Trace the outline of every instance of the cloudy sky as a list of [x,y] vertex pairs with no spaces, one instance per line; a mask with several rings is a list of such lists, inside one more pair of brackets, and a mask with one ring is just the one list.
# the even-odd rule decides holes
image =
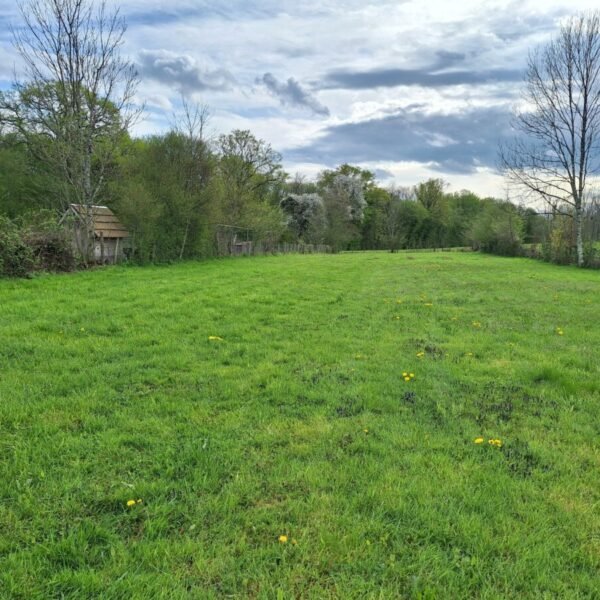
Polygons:
[[[549,40],[565,16],[596,7],[598,0],[464,0],[452,3],[446,0],[380,0],[374,3],[363,0],[192,0],[122,0],[118,3],[129,26],[123,51],[136,63],[142,80],[137,96],[146,104],[146,114],[134,133],[141,135],[162,131],[169,126],[182,94],[211,108],[211,130],[215,135],[236,128],[249,129],[282,153],[287,170],[312,176],[324,168],[348,162],[375,170],[382,184],[410,185],[429,177],[443,177],[453,190],[467,188],[486,195],[503,195],[504,183],[495,171],[498,142],[510,134],[510,113],[518,99],[528,50]],[[10,44],[9,24],[20,25],[15,0],[0,0],[0,89],[10,86],[11,73],[20,66]]]

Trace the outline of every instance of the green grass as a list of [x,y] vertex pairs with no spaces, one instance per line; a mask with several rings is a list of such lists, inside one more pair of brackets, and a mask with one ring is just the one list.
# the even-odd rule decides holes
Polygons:
[[[289,256],[193,263],[161,268],[114,268],[64,276],[0,282],[0,598],[66,598],[141,599],[227,598],[598,598],[600,586],[600,273],[530,261],[454,253],[366,253],[330,256]],[[490,438],[503,440],[501,449],[487,444]],[[416,375],[405,383],[402,372]],[[130,498],[143,502],[127,508]]]

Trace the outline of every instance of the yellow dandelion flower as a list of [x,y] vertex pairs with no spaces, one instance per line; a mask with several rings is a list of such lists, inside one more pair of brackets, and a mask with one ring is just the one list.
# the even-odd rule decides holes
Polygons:
[[415,377],[414,373],[410,373],[410,378],[414,378]]
[[278,539],[279,542],[283,544],[288,542],[288,537],[285,535],[280,535]]
[[474,439],[474,443],[477,444],[482,444],[484,442],[484,438],[482,437],[478,437]]
[[408,376],[408,373],[407,372],[403,372],[402,375],[404,377]]
[[411,378],[409,376],[405,376],[404,379],[405,382],[410,382]]
[[131,507],[136,505],[136,501],[132,499],[130,500],[128,500],[126,504],[127,504],[128,507]]
[[362,431],[364,431],[364,433],[368,433],[369,431],[370,430],[366,428]]

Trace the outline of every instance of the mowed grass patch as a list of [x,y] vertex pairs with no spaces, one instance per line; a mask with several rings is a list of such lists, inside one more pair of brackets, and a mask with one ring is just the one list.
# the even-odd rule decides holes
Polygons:
[[332,256],[292,256],[228,260],[163,267],[117,268],[23,281],[0,281],[0,598],[321,598],[596,597],[600,585],[600,417],[600,280],[597,273],[521,260],[455,253],[358,253]]

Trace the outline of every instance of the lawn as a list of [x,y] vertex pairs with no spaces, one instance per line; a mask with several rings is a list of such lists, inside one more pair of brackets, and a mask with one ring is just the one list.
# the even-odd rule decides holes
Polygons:
[[355,253],[337,255],[246,258],[162,267],[116,268],[23,281],[0,281],[0,598],[155,599],[220,598],[599,598],[600,579],[600,273],[518,259],[497,258],[468,253]]

